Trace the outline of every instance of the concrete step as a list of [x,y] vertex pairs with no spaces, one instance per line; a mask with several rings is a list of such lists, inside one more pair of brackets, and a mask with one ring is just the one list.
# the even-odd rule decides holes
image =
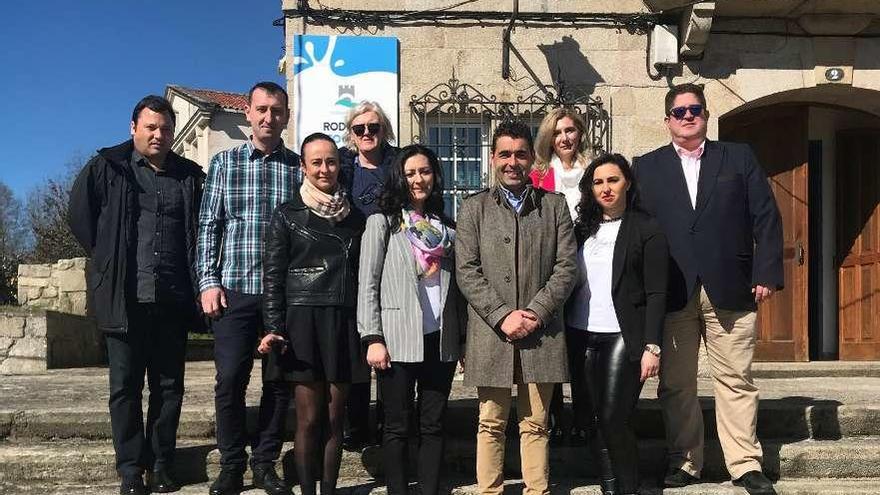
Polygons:
[[[850,405],[831,400],[820,400],[802,397],[761,400],[758,418],[758,434],[760,438],[812,439],[825,440],[871,435],[880,436],[880,405],[861,403]],[[61,406],[55,409],[19,410],[0,410],[0,439],[89,439],[98,440],[111,438],[110,417],[106,407],[67,409]],[[450,438],[475,438],[478,412],[476,399],[450,400],[447,418],[447,430]],[[213,408],[183,408],[177,437],[184,439],[213,439],[215,434],[215,418]],[[657,399],[641,399],[634,421],[638,435],[642,438],[664,438],[663,420]],[[714,400],[705,397],[701,401],[703,408],[707,439],[716,438]],[[256,429],[258,408],[253,406],[248,408],[248,426],[251,433]],[[295,430],[295,411],[290,409],[287,420],[286,438],[291,439]],[[563,423],[570,424],[569,409]]]
[[[779,495],[877,495],[880,491],[880,479],[854,479],[850,480],[826,479],[797,479],[795,480],[781,480],[774,485]],[[0,494],[33,495],[118,495],[118,485],[114,483],[88,484],[23,484],[17,483],[5,484],[0,481]],[[642,495],[747,495],[744,489],[733,486],[729,481],[721,483],[704,483],[676,489],[660,489],[652,485],[644,484],[642,490]],[[551,487],[551,495],[600,495],[601,491],[594,479],[556,481]],[[340,493],[346,495],[386,495],[387,491],[382,484],[373,480],[346,480],[339,483]],[[444,492],[453,495],[477,495],[478,491],[472,480],[444,481]],[[203,495],[207,493],[210,483],[204,482],[184,486],[177,494],[182,495]],[[521,494],[523,487],[522,481],[516,479],[505,482],[505,495]],[[265,491],[248,486],[242,495],[264,495]],[[300,488],[296,486],[293,493],[300,494]]]
[[753,363],[752,370],[754,378],[762,379],[800,378],[815,377],[848,378],[858,377],[860,378],[871,377],[875,378],[880,377],[880,361],[866,361],[862,362],[850,361],[814,361],[810,362],[759,362]]
[[[0,483],[58,482],[79,483],[112,483],[116,478],[112,445],[105,441],[69,441],[26,443],[0,441]],[[764,469],[768,476],[785,479],[808,478],[880,478],[880,437],[865,437],[833,441],[806,440],[789,443],[768,441],[764,443]],[[179,444],[175,469],[182,482],[198,483],[213,479],[219,471],[219,454],[212,444],[195,441],[184,441]],[[551,475],[556,479],[596,476],[595,463],[586,447],[553,447],[551,451]],[[350,480],[378,478],[382,476],[382,456],[379,448],[369,448],[362,452],[344,454],[339,478]],[[444,458],[444,467],[448,475],[458,478],[473,477],[475,464],[475,446],[473,442],[449,441]],[[640,443],[642,471],[645,477],[658,477],[664,465],[664,444],[657,440],[645,440]],[[706,466],[702,476],[707,480],[723,480],[727,478],[718,444],[708,444],[706,450]],[[515,476],[519,468],[518,447],[515,439],[509,439],[506,471]],[[282,466],[287,479],[295,479],[295,472],[291,444],[285,444]]]

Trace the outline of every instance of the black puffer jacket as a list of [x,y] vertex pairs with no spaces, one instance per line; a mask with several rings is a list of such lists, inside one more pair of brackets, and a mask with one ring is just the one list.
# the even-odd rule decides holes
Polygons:
[[288,335],[286,329],[286,312],[288,306],[341,306],[353,308],[356,304],[357,278],[361,236],[365,227],[365,217],[354,208],[342,222],[334,224],[313,214],[303,202],[297,193],[291,200],[279,206],[274,213],[267,233],[263,259],[264,271],[264,319],[267,332]]

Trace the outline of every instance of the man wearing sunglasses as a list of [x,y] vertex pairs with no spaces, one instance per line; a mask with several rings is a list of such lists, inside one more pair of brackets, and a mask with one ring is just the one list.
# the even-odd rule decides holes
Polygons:
[[781,217],[766,177],[749,145],[706,140],[708,112],[702,87],[688,83],[672,87],[665,98],[666,122],[673,142],[636,159],[634,168],[643,207],[657,219],[669,240],[671,254],[666,319],[663,341],[658,394],[663,411],[668,449],[668,468],[664,481],[665,487],[681,487],[698,481],[703,465],[703,418],[697,395],[697,367],[700,338],[705,340],[714,387],[717,430],[727,468],[736,485],[742,486],[751,494],[776,494],[771,482],[761,473],[762,449],[756,435],[758,392],[750,373],[755,346],[756,307],[783,286]]
[[[344,146],[339,148],[340,160],[340,171],[339,182],[345,188],[352,207],[367,216],[379,212],[379,199],[382,194],[388,171],[400,148],[390,144],[395,138],[390,121],[379,104],[374,102],[363,101],[349,111],[346,120],[346,131],[344,137]],[[351,384],[347,404],[347,419],[343,442],[343,446],[348,450],[359,450],[371,442],[371,436],[376,443],[380,442],[382,425],[381,408],[377,403],[377,425],[375,435],[371,435],[369,422],[370,383]]]

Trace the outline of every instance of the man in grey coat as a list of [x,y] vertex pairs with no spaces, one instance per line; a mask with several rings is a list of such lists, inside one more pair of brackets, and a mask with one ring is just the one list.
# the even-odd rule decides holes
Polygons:
[[511,403],[511,386],[516,383],[523,477],[526,495],[549,493],[547,410],[552,396],[554,384],[568,381],[568,374],[562,308],[576,281],[576,246],[570,214],[563,195],[532,188],[528,175],[534,159],[530,128],[520,122],[503,122],[494,131],[491,157],[496,185],[466,198],[459,213],[456,246],[457,279],[461,291],[469,302],[465,384],[477,387],[479,402],[479,424],[477,438],[477,483],[482,494],[500,494],[503,490],[503,473],[506,423]]

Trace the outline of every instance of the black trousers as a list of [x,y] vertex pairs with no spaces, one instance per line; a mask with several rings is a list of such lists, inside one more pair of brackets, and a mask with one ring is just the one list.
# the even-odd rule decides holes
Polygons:
[[[262,295],[252,295],[226,290],[227,305],[221,318],[213,323],[212,328],[214,335],[214,357],[216,372],[215,397],[217,444],[221,454],[221,468],[243,472],[246,468],[247,456],[245,448],[248,442],[246,426],[246,407],[245,396],[253,366],[253,357],[257,342],[263,331],[262,306]],[[257,434],[252,441],[252,453],[251,466],[274,463],[281,453],[286,415],[291,395],[289,383],[263,381]]]
[[[591,419],[593,415],[589,396],[586,391],[582,373],[575,371],[583,369],[587,340],[587,331],[568,327],[565,334],[567,349],[567,357],[571,374],[570,384],[572,399],[572,413],[570,427],[585,430],[592,428]],[[549,410],[551,428],[562,428],[564,411],[564,402],[562,384],[555,384],[554,391]]]
[[376,441],[381,441],[384,419],[381,390],[377,390],[376,413],[376,426],[374,432],[370,425],[370,405],[372,380],[361,383],[356,383],[349,385],[349,391],[346,403],[346,413],[345,436],[350,437],[357,441],[368,442],[372,439]]
[[[184,391],[185,356],[187,335],[188,311],[180,306],[172,304],[135,304],[128,307],[128,331],[124,334],[107,334],[106,339],[109,364],[109,407],[117,470],[122,477],[139,475],[145,470],[162,470],[173,466],[176,437]],[[142,409],[142,395],[145,371],[149,388],[148,410],[145,426]]]
[[444,439],[443,421],[456,363],[439,361],[440,332],[435,332],[424,337],[425,359],[419,363],[392,362],[389,369],[378,372],[378,387],[382,394],[385,416],[383,447],[386,484],[390,495],[407,495],[408,440],[411,421],[417,420],[419,436],[418,457],[418,477],[421,493],[428,495],[438,494]]
[[639,480],[637,439],[631,421],[642,387],[640,380],[640,361],[630,361],[621,333],[612,334],[585,332],[587,336],[583,371],[585,386],[594,408],[596,431],[593,444],[597,451],[603,479],[616,478],[619,494],[638,494]]

